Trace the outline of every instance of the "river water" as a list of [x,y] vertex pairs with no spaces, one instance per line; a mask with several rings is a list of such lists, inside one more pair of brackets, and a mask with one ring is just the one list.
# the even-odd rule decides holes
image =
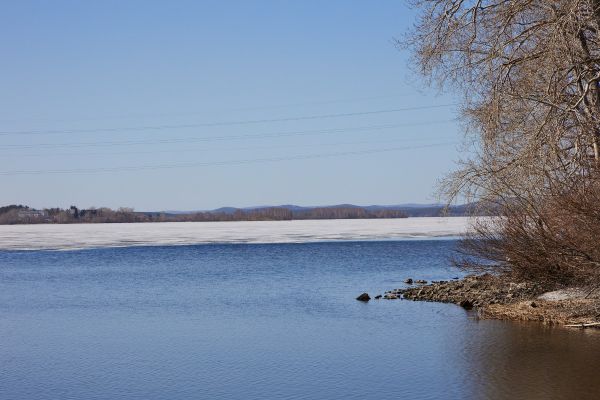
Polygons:
[[0,399],[370,399],[393,398],[428,399],[600,399],[600,332],[545,327],[536,324],[478,320],[474,314],[454,305],[396,300],[373,300],[364,304],[353,299],[364,290],[373,295],[402,286],[404,278],[446,279],[461,275],[449,262],[457,241],[437,238],[428,240],[338,241],[295,243],[231,243],[167,246],[110,247],[63,251],[0,250]]

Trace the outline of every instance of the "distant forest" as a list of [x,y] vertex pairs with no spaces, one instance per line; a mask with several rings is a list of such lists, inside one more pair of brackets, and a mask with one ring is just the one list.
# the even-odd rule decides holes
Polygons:
[[268,207],[252,209],[233,209],[198,212],[181,213],[155,212],[137,212],[130,208],[120,208],[115,210],[108,208],[100,208],[80,209],[75,206],[66,209],[56,208],[50,208],[38,210],[22,205],[11,205],[0,208],[0,224],[30,224],[53,223],[59,224],[82,223],[120,223],[143,222],[182,222],[193,221],[197,222],[220,221],[273,221],[319,219],[359,219],[382,218],[405,218],[409,216],[401,210],[387,209],[380,209],[370,210],[362,207],[350,206],[291,209],[283,207]]
[[143,222],[206,222],[229,221],[274,221],[297,220],[340,219],[366,219],[479,215],[477,204],[471,204],[452,206],[448,208],[441,205],[358,206],[349,204],[319,207],[303,207],[291,205],[257,207],[253,208],[233,208],[227,207],[209,211],[173,212],[142,212],[129,208],[112,209],[103,207],[83,209],[73,206],[65,209],[57,208],[34,209],[23,205],[12,205],[0,207],[0,225],[15,224],[37,224],[50,223],[59,224],[82,223],[120,223]]

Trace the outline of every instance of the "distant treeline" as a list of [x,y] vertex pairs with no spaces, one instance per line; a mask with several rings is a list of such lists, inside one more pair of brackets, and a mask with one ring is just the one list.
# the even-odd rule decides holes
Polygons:
[[0,208],[0,224],[30,224],[53,223],[59,224],[80,223],[120,223],[143,222],[185,222],[189,221],[200,222],[225,221],[271,221],[294,220],[323,219],[363,219],[386,218],[405,218],[409,216],[403,211],[390,209],[369,210],[361,207],[319,207],[296,210],[280,207],[269,207],[253,209],[236,209],[232,211],[215,211],[180,213],[148,212],[137,212],[130,208],[120,208],[115,210],[108,208],[98,208],[80,209],[75,206],[66,209],[52,208],[38,210],[22,205],[11,205]]

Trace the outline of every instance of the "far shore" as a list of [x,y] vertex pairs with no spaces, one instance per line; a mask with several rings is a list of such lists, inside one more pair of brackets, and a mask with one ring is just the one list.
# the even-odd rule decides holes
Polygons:
[[328,206],[306,206],[288,205],[249,207],[244,208],[226,207],[204,211],[136,211],[132,208],[122,207],[114,209],[106,207],[94,208],[80,208],[73,206],[64,209],[60,208],[49,208],[37,209],[22,205],[12,205],[0,207],[0,225],[25,224],[64,224],[97,223],[178,222],[210,222],[320,220],[355,219],[380,219],[420,217],[464,216],[477,214],[478,204],[467,204],[454,206],[409,204],[405,205],[381,205],[359,206],[351,204],[343,204]]

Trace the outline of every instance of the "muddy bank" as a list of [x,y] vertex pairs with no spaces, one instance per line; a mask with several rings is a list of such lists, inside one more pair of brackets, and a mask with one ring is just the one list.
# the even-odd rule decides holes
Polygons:
[[471,275],[459,280],[433,282],[429,284],[415,285],[386,292],[382,298],[387,299],[393,299],[402,298],[412,300],[454,303],[468,309],[475,309],[481,318],[487,318],[528,321],[536,321],[548,324],[586,324],[600,321],[600,293],[580,288],[568,288],[550,292],[545,291],[542,286],[534,283],[512,282],[506,277],[485,274],[479,276]]

